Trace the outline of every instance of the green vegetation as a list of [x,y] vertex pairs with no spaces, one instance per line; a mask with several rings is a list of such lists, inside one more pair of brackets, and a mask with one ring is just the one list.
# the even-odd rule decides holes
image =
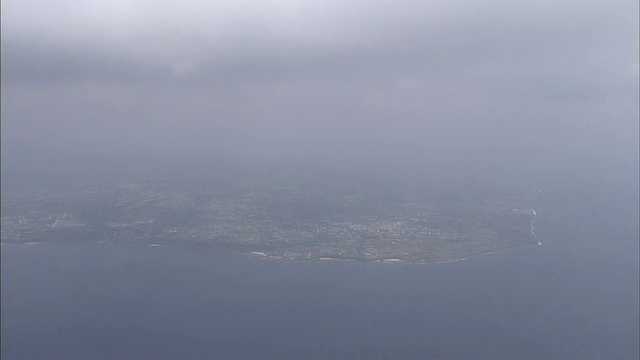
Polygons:
[[66,191],[34,192],[22,198],[2,198],[2,243],[55,242],[110,242],[178,246],[194,246],[210,249],[224,249],[265,256],[302,260],[317,259],[347,259],[364,261],[415,262],[446,261],[535,243],[530,227],[534,214],[527,205],[528,196],[518,195],[445,199],[440,198],[429,201],[412,202],[356,196],[348,192],[332,192],[316,188],[303,190],[294,185],[282,185],[231,187],[200,191],[164,184],[144,183],[125,183],[116,185],[81,185]]

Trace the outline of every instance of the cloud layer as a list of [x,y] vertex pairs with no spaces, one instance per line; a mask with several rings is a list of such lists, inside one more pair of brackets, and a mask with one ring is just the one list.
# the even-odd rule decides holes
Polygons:
[[85,149],[212,152],[231,151],[265,154],[299,153],[318,154],[332,148],[372,154],[377,149],[406,147],[419,151],[447,150],[508,149],[516,152],[557,151],[571,152],[594,146],[632,144],[636,141],[638,92],[638,3],[633,1],[604,2],[600,1],[331,1],[79,1],[11,0],[2,2],[2,119],[3,141],[53,148]]

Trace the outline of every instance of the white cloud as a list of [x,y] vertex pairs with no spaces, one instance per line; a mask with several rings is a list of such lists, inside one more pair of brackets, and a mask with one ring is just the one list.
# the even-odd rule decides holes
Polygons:
[[402,1],[274,0],[268,1],[226,0],[211,1],[203,0],[162,1],[140,0],[4,0],[2,4],[2,27],[4,39],[25,38],[31,42],[89,49],[95,49],[136,59],[175,63],[184,61],[185,56],[194,61],[212,57],[253,56],[257,53],[315,49],[319,51],[345,51],[351,48],[376,48],[389,43],[407,42],[417,45],[426,34],[474,31],[478,28],[514,31],[531,25],[542,26],[547,23],[557,26],[564,24],[580,31],[599,17],[606,18],[608,13],[615,13],[615,6],[606,6],[596,1],[585,2],[523,1],[518,2],[445,0],[429,1],[406,0]]

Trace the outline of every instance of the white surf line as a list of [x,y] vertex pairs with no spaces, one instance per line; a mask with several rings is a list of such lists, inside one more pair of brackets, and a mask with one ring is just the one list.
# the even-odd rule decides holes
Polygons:
[[10,243],[0,242],[1,245],[4,246],[20,247],[23,246],[27,247],[38,246],[48,245],[52,244],[51,242],[47,241],[32,241],[34,242],[14,243]]
[[462,258],[449,260],[433,261],[428,261],[422,260],[421,264],[441,264],[458,262],[468,260],[466,259],[470,259],[468,257],[464,257]]
[[[473,259],[477,257],[484,256],[492,255],[514,250],[528,246],[529,245],[517,245],[519,246],[510,247],[483,253],[475,254],[465,257],[457,259],[444,260],[438,261],[429,261],[421,260],[421,264],[439,264],[459,262]],[[540,241],[538,245],[541,245]]]
[[405,262],[404,260],[397,258],[388,258],[386,259],[378,260],[378,262],[387,263],[396,263]]
[[426,262],[426,264],[430,263],[437,264],[452,263],[459,262],[475,258],[481,256],[497,254],[503,252],[513,249],[518,248],[519,246],[517,247],[507,248],[488,252],[484,253],[476,254],[470,256],[457,259],[445,260],[440,261]]
[[[537,215],[536,211],[532,208],[530,210],[533,216],[533,217],[531,220],[531,234],[534,238],[535,240],[536,236],[534,231],[535,229],[535,222]],[[538,247],[542,245],[542,242],[538,240],[537,243]]]

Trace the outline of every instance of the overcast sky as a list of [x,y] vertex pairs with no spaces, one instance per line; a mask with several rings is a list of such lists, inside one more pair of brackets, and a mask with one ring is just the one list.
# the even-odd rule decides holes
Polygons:
[[606,150],[603,157],[620,155],[611,149],[633,150],[638,138],[638,0],[501,1],[419,0],[376,1],[286,0],[265,1],[35,0],[2,0],[2,142],[47,150],[114,152],[125,151],[205,153],[230,152],[256,154],[320,156],[331,149],[348,152],[378,151],[385,154],[401,148],[427,152],[454,148],[472,156],[476,151],[570,153],[589,148]]

